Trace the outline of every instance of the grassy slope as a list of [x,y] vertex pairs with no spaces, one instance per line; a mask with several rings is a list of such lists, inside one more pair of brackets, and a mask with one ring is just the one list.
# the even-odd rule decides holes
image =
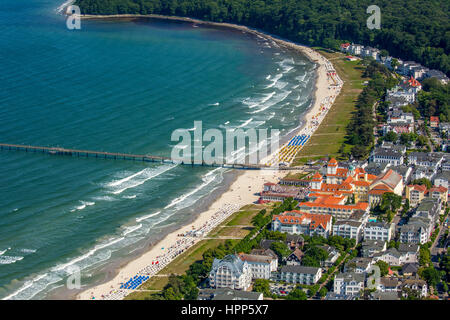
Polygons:
[[[309,159],[317,159],[326,156],[340,157],[339,150],[341,146],[345,142],[346,128],[355,109],[355,102],[359,94],[363,88],[363,82],[365,81],[362,77],[363,67],[359,66],[358,61],[346,61],[343,53],[332,53],[326,50],[316,48],[319,52],[332,62],[338,74],[345,83],[340,94],[337,98],[331,109],[317,130],[306,145],[297,155],[292,166],[304,164]],[[345,152],[350,151],[351,146],[345,144]]]

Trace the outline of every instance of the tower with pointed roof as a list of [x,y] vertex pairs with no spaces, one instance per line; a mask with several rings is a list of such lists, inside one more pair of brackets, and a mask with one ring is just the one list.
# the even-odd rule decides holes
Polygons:
[[335,158],[331,158],[327,165],[327,174],[330,175],[336,175],[338,166],[338,163]]
[[311,181],[311,189],[314,190],[320,190],[322,187],[322,175],[318,172],[316,172],[312,178]]

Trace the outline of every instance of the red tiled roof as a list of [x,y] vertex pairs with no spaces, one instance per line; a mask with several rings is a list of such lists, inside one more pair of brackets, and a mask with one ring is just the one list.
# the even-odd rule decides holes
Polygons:
[[443,193],[447,193],[448,189],[442,186],[436,187],[437,186],[433,186],[429,191],[430,192],[436,192]]
[[430,117],[430,122],[439,122],[439,118],[435,116],[431,116],[433,117]]
[[[337,168],[336,170],[336,174],[327,174],[327,176],[336,176],[343,177],[347,176],[348,173],[348,169],[344,168]],[[333,164],[332,166],[334,166]]]
[[408,185],[408,188],[422,192],[426,193],[427,189],[425,185]]
[[313,229],[318,228],[316,227],[322,226],[325,230],[327,226],[332,220],[332,216],[325,214],[315,214],[307,213],[297,210],[287,211],[282,214],[273,216],[273,222],[277,219],[284,224],[302,224],[303,222],[307,223],[308,221],[303,220],[309,220],[310,226]]
[[312,178],[311,180],[314,181],[321,181],[322,179],[322,175],[318,172],[316,172]]
[[308,207],[315,207],[326,208],[337,209],[356,210],[365,210],[368,208],[369,204],[364,202],[358,202],[360,203],[350,205],[340,204],[329,203],[321,201],[319,202],[317,202],[317,200],[313,202],[304,202],[297,204],[300,208],[305,206]]
[[415,79],[415,78],[411,76],[411,77],[407,82],[410,86],[415,87],[419,87],[421,86],[420,82]]
[[375,184],[379,182],[380,182],[384,184],[388,187],[392,189],[394,189],[402,179],[402,178],[399,174],[395,172],[391,169],[389,169],[384,175],[377,177],[377,179],[371,184]]
[[361,186],[366,187],[370,186],[371,183],[368,181],[354,181],[351,183],[357,186]]
[[338,163],[335,158],[331,158],[329,162],[328,163],[329,166],[337,166],[338,164]]

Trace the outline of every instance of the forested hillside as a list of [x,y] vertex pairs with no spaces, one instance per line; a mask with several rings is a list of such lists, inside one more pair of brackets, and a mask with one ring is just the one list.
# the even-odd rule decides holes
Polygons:
[[[450,75],[450,24],[449,13],[450,1],[432,0],[76,0],[76,4],[81,7],[81,12],[87,14],[158,14],[184,16],[212,21],[237,23],[257,28],[306,45],[317,45],[335,48],[344,40],[385,49],[392,55],[407,60],[414,60],[428,67],[438,69]],[[365,25],[369,16],[366,12],[367,6],[377,4],[381,9],[381,30],[369,30]]]

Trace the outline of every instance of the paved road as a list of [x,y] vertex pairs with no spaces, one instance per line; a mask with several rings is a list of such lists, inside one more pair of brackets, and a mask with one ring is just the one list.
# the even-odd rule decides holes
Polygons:
[[[437,244],[439,243],[439,240],[441,236],[446,228],[444,228],[443,223],[440,223],[439,225],[440,231],[439,229],[439,233],[436,238],[430,249],[431,254],[432,256],[440,254],[444,249],[442,248],[437,248]],[[444,221],[445,223],[445,218]]]

